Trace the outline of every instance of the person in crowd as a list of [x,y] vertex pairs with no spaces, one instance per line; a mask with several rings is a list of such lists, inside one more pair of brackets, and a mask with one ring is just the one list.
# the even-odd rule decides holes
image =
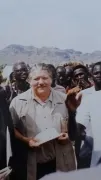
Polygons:
[[[86,124],[86,128],[85,126],[81,124],[81,121],[77,119],[78,127],[78,136],[76,138],[75,146],[77,158],[78,164],[78,169],[85,168],[86,168],[90,167],[91,161],[92,152],[93,142],[91,126],[91,123]],[[81,107],[83,103],[83,102],[87,100],[89,95],[91,95],[94,91],[94,86],[91,85],[88,80],[89,74],[86,67],[83,66],[83,68],[82,67],[80,71],[79,69],[78,71],[78,67],[80,69],[80,67],[83,65],[78,65],[80,66],[77,66],[77,72],[76,70],[77,75],[81,75],[79,76],[77,76],[76,81],[77,82],[79,81],[78,85],[80,86],[82,95],[82,101],[80,105]],[[77,113],[78,115],[79,111],[77,108]],[[74,69],[74,73],[75,71],[76,66]],[[82,70],[84,68],[83,73]],[[80,77],[80,82],[79,80]],[[80,73],[81,71],[82,73]]]
[[75,66],[73,69],[73,79],[76,87],[77,86],[78,86],[83,90],[88,88],[91,87],[91,84],[88,80],[89,73],[86,67],[85,66],[80,64],[80,65]]
[[3,78],[1,70],[0,73],[0,85],[3,81]]
[[93,82],[92,71],[92,67],[93,65],[92,64],[88,66],[88,68],[89,74],[88,79],[93,87]]
[[72,89],[74,87],[73,84],[73,68],[69,66],[67,66],[65,67],[66,71],[66,92],[68,92],[68,90]]
[[13,69],[13,73],[15,80],[15,82],[5,87],[7,98],[8,102],[10,103],[14,97],[15,97],[19,94],[26,91],[30,88],[29,83],[26,81],[28,77],[28,72],[27,65],[23,62],[19,62],[15,64],[14,63]]
[[[13,99],[10,106],[10,110],[12,117],[14,125],[15,133],[16,138],[20,140],[21,143],[26,145],[28,149],[27,164],[27,174],[25,179],[30,180],[34,180],[39,179],[45,175],[54,172],[58,170],[67,172],[71,170],[75,170],[76,168],[75,155],[73,146],[68,133],[73,134],[73,132],[71,133],[69,128],[71,127],[71,123],[74,124],[75,118],[75,109],[79,106],[81,99],[80,95],[77,100],[75,97],[75,105],[73,105],[74,101],[71,101],[71,96],[67,98],[66,94],[56,91],[52,87],[52,76],[53,78],[52,72],[49,67],[49,66],[42,63],[37,65],[32,68],[29,77],[31,88],[27,91],[21,94]],[[45,130],[53,128],[59,133],[62,133],[60,137],[40,145],[40,139],[35,138],[35,136],[45,131]],[[17,174],[18,178],[21,179],[20,176],[22,174]]]
[[57,76],[56,72],[56,68],[51,64],[48,64],[48,66],[52,73],[52,88],[54,88],[54,90],[60,91],[64,93],[66,93],[66,91],[64,87],[57,84],[56,81],[56,76],[57,78],[56,74]]
[[101,178],[101,165],[98,166],[93,168],[89,168],[81,170],[75,171],[68,173],[60,172],[52,173],[51,175],[47,175],[44,177],[40,179],[43,180],[54,180],[52,179],[57,180],[68,180],[66,179],[71,180],[76,180],[74,179],[78,180],[76,179],[81,180],[79,179],[86,180],[84,179],[88,180],[92,180],[90,179],[95,180],[100,180]]
[[101,120],[100,122],[101,114],[101,108],[100,110],[101,104],[101,62],[98,62],[94,64],[92,68],[92,73],[93,77],[94,85],[95,90],[88,96],[86,96],[85,100],[84,98],[81,104],[78,109],[77,116],[76,118],[79,123],[86,127],[88,127],[89,122],[91,125],[91,129],[93,140],[92,158],[91,159],[91,166],[95,166],[100,163],[101,159],[101,141],[99,137],[101,125]]
[[[0,170],[1,170],[9,165],[12,169],[13,162],[14,152],[14,148],[15,140],[13,124],[9,110],[8,103],[7,105],[6,97],[4,89],[0,86]],[[9,146],[9,150],[8,148]]]
[[15,83],[15,81],[14,72],[12,72],[9,77],[9,83],[11,84]]
[[[9,105],[13,98],[22,93],[28,90],[30,87],[29,83],[27,81],[28,76],[28,72],[27,65],[23,62],[19,62],[15,64],[14,64],[13,68],[13,72],[10,77],[11,77],[11,83],[4,87],[5,93],[6,93],[6,97],[8,104]],[[24,162],[26,161],[27,152],[27,148],[25,148],[25,146],[21,144],[19,140],[16,139],[15,142],[15,153],[13,167],[13,172],[11,176],[11,180],[16,179],[16,174],[18,173],[22,173],[22,177],[24,177],[24,169],[23,171],[24,167],[25,163],[24,164],[23,162],[23,166],[20,162],[20,165],[18,164],[19,160],[19,158],[20,160],[22,157],[23,161]],[[22,171],[19,170],[22,168],[22,170]],[[12,81],[13,79],[13,83]],[[21,168],[21,164],[22,166]]]
[[66,90],[66,71],[65,67],[61,66],[59,66],[56,68],[57,78],[57,84],[64,87]]

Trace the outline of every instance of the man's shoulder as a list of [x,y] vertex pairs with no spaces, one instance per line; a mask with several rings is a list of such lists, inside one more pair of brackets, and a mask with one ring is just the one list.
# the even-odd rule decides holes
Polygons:
[[55,85],[54,90],[64,93],[66,93],[66,91],[64,87],[56,84],[56,87]]
[[63,93],[63,92],[52,89],[53,94],[55,98],[65,101],[67,96],[67,94]]
[[92,87],[85,89],[81,91],[83,96],[86,96],[94,93],[95,91],[95,89],[93,85]]
[[29,98],[30,92],[31,94],[31,89],[28,89],[28,90],[18,95],[13,99],[11,103],[15,103],[13,102],[19,103],[20,100],[27,101]]

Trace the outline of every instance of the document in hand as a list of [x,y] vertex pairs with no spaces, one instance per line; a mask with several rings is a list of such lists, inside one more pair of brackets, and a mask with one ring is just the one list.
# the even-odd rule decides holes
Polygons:
[[12,170],[11,171],[10,167],[7,167],[1,170],[0,171],[0,180],[5,180],[11,172]]
[[48,128],[50,129],[45,129],[47,130],[43,131],[34,137],[36,138],[34,139],[38,139],[39,141],[39,143],[40,145],[47,142],[57,138],[62,135],[62,133],[60,134],[57,132],[55,128]]

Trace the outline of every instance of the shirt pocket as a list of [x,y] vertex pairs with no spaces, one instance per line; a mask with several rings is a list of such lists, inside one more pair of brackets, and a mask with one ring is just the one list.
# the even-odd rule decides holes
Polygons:
[[56,113],[52,115],[52,119],[53,127],[57,129],[56,130],[60,133],[63,132],[67,132],[67,117],[63,117],[60,113]]

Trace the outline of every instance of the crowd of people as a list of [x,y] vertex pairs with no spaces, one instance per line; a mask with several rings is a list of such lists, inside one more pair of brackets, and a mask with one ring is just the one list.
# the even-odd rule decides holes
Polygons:
[[[100,134],[101,120],[100,122],[101,114],[100,106],[101,104],[101,61],[94,64],[90,68],[80,63],[76,64],[75,63],[60,65],[56,67],[51,64],[40,63],[36,64],[29,68],[24,62],[19,62],[13,65],[12,72],[9,77],[9,82],[2,86],[2,77],[0,80],[1,85],[0,88],[0,171],[8,165],[13,170],[9,176],[9,180],[36,180],[40,179],[46,175],[57,171],[66,172],[87,168],[95,167],[101,163],[101,145]],[[50,131],[50,129],[54,129],[60,135],[56,138],[54,138],[46,142],[42,143],[40,141],[36,136],[41,133],[46,131]],[[8,133],[10,138],[10,143],[9,148],[7,147],[8,143]]]

